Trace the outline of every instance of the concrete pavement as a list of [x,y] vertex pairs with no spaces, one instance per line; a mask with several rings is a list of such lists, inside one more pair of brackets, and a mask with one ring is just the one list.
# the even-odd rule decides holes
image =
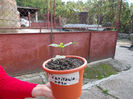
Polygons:
[[[133,99],[133,68],[130,69],[131,70],[125,71],[124,71],[114,76],[112,76],[108,78],[101,81],[100,80],[98,84],[97,82],[94,86],[91,87],[90,88],[88,83],[88,89],[87,86],[83,86],[83,90],[82,95],[80,99]],[[131,65],[133,67],[133,51],[128,50],[128,48],[120,47],[121,46],[127,46],[127,47],[131,45],[128,43],[118,43],[116,48],[116,52],[115,59],[127,64]],[[104,90],[105,90],[109,91],[107,93],[103,93],[103,91]],[[100,86],[103,90],[102,90],[97,87],[98,86]]]

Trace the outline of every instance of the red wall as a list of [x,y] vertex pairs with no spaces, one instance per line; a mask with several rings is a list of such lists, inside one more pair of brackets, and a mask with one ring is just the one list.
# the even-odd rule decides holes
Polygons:
[[90,61],[99,60],[99,59],[103,59],[111,57],[113,57],[115,52],[114,53],[116,41],[116,32],[112,32],[106,31],[104,32],[92,32],[91,35],[90,51],[90,53],[89,57]]
[[[59,44],[61,42],[65,43],[63,44],[70,42],[77,42],[78,44],[71,45],[65,48],[63,53],[66,55],[72,55],[70,54],[75,55],[81,56],[87,58],[88,56],[89,51],[88,53],[89,43],[90,33],[88,32],[89,33],[84,32],[86,33],[78,32],[69,32],[67,33],[61,33],[63,34],[59,33],[54,33],[53,36],[53,41],[54,43],[58,43]],[[53,49],[53,56],[58,55],[56,54],[60,54],[60,49],[54,48]]]
[[41,65],[43,62],[45,60],[49,58],[49,49],[47,45],[48,43],[49,45],[49,36],[48,34],[42,35],[44,34],[19,34],[17,35],[0,35],[0,65],[2,65],[6,71],[10,74],[20,74],[24,72],[30,72],[37,71],[41,69]]
[[[25,73],[36,72],[42,70],[42,64],[46,59],[50,58],[50,54],[51,52],[53,57],[54,56],[58,54],[60,54],[60,52],[58,48],[52,48],[52,51],[48,46],[50,43],[50,33],[45,33],[41,34],[0,34],[0,64],[6,71],[8,73],[11,75],[17,75]],[[115,52],[116,36],[117,32],[107,31],[103,32],[67,32],[57,33],[53,33],[52,38],[53,43],[61,43],[59,42],[67,43],[71,41],[73,42],[77,42],[79,43],[75,45],[71,45],[64,49],[64,54],[66,55],[71,54],[81,56],[86,58],[90,61],[112,57],[113,57]]]

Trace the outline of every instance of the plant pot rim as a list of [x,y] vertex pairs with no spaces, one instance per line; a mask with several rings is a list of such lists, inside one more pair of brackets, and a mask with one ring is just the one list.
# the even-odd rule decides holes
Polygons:
[[65,74],[77,72],[81,70],[86,67],[87,63],[87,60],[84,58],[80,56],[70,55],[65,55],[67,59],[68,58],[74,58],[82,60],[84,62],[83,65],[80,66],[76,68],[68,70],[54,70],[48,69],[45,65],[50,61],[52,60],[50,59],[54,59],[53,58],[46,60],[43,64],[43,68],[45,72],[52,74]]

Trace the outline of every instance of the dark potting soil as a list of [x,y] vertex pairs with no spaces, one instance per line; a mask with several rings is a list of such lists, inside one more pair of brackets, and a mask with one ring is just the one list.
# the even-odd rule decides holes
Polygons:
[[64,59],[58,59],[54,61],[53,60],[49,62],[48,63],[46,66],[48,68],[54,70],[68,70],[76,68],[82,65],[83,63],[83,61],[79,59],[71,58],[68,58]]

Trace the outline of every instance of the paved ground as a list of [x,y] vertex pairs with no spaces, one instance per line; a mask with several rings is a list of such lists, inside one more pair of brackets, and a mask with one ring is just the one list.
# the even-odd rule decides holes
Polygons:
[[117,59],[117,60],[125,62],[129,64],[133,65],[133,51],[127,50],[129,49],[124,47],[129,47],[130,45],[130,43],[128,42],[118,42],[117,45],[116,49],[117,48],[116,50],[115,59]]
[[[116,75],[112,75],[112,76],[95,82],[92,84],[89,83],[83,86],[82,97],[81,95],[80,99],[133,99],[133,68],[130,69],[131,70],[125,71],[124,71]],[[128,50],[125,46],[129,47],[130,45],[130,43],[128,42],[118,42],[116,49],[116,52],[115,59],[120,61],[126,64],[128,64],[132,66],[133,67],[133,51]],[[32,75],[32,79],[28,79],[26,78],[30,78],[27,76],[17,77],[26,81],[38,83],[43,83],[47,80],[44,79],[44,73],[39,73]],[[43,97],[38,97],[40,98],[35,98],[38,99],[47,99]],[[120,47],[120,46],[124,46],[124,47]],[[98,87],[96,86],[100,86],[100,88]],[[25,79],[23,79],[24,77]],[[31,78],[31,75],[30,76]]]
[[[133,68],[130,69],[131,70],[121,72],[120,74],[110,77],[109,78],[102,81],[98,83],[92,87],[90,89],[89,84],[87,89],[87,86],[83,86],[84,90],[83,89],[83,93],[80,99],[133,99]],[[133,51],[131,51],[124,47],[119,47],[122,46],[127,46],[127,47],[131,45],[128,43],[118,43],[117,45],[115,59],[116,59],[125,63],[129,64],[133,67]],[[105,90],[109,91],[105,93],[102,92]],[[100,89],[96,86],[99,86],[103,89]],[[107,95],[108,94],[110,95]]]

